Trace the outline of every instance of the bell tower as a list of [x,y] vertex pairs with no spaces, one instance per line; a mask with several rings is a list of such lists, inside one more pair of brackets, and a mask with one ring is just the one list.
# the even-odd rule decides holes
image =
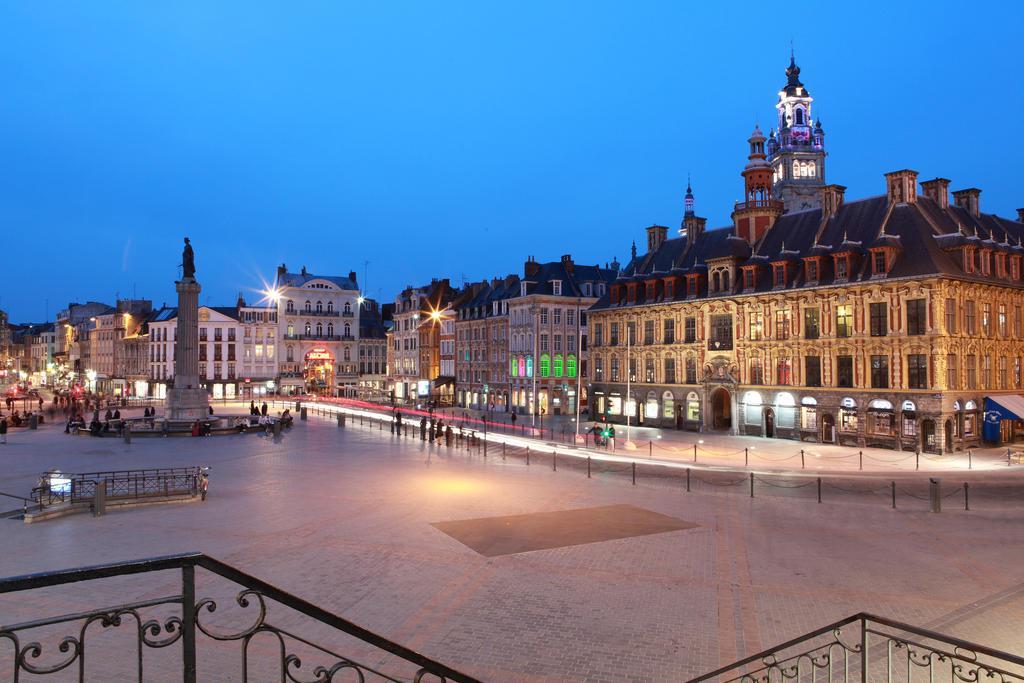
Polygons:
[[825,184],[825,166],[824,133],[820,119],[814,121],[811,108],[813,99],[799,79],[800,71],[791,52],[791,62],[786,71],[787,83],[779,93],[779,100],[776,105],[778,121],[778,132],[771,130],[767,148],[768,158],[773,169],[773,196],[784,201],[785,213],[820,207],[820,190]]
[[732,216],[734,223],[735,234],[753,245],[771,228],[775,221],[784,211],[783,202],[773,197],[772,178],[773,172],[772,167],[766,158],[765,137],[757,125],[748,140],[749,150],[748,162],[742,173],[745,187],[744,200],[736,203]]

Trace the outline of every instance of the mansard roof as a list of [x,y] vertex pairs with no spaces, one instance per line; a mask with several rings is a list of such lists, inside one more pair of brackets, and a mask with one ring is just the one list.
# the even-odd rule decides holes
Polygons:
[[[638,282],[655,277],[705,272],[709,261],[732,256],[737,265],[765,266],[773,261],[788,260],[800,263],[805,258],[813,256],[826,257],[826,264],[831,264],[833,256],[848,253],[863,257],[871,247],[892,247],[900,251],[885,277],[900,278],[940,275],[983,281],[996,280],[976,273],[966,274],[958,257],[946,250],[970,243],[1013,254],[1024,254],[1024,223],[989,214],[974,215],[958,205],[942,208],[928,196],[919,196],[915,203],[890,205],[886,196],[875,196],[842,204],[833,216],[824,219],[820,208],[782,215],[753,248],[734,236],[732,228],[719,228],[700,233],[689,245],[686,236],[665,240],[654,252],[637,256],[620,274],[617,283]],[[875,278],[869,259],[854,258],[840,284],[855,283]],[[837,284],[833,269],[826,266],[813,283],[805,282],[802,264],[795,276],[789,280],[786,289]],[[711,294],[701,291],[700,296],[728,296],[748,292],[736,278],[729,291]],[[759,278],[755,292],[774,291],[770,278]],[[632,305],[625,302],[611,306],[609,296],[605,296],[592,307],[596,309]],[[686,293],[677,289],[675,299],[682,300]]]
[[539,270],[533,275],[521,278],[527,283],[526,295],[539,294],[554,295],[553,281],[562,281],[561,296],[572,297],[580,297],[584,296],[582,284],[612,283],[617,274],[615,270],[598,266],[591,266],[572,263],[570,274],[567,262],[561,260],[541,264],[537,264]]

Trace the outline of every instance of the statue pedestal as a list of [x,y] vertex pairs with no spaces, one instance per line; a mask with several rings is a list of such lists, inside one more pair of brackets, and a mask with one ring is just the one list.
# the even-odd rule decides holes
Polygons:
[[207,391],[203,388],[186,388],[170,387],[167,392],[165,417],[171,421],[193,421],[197,419],[201,420],[209,418],[209,405]]

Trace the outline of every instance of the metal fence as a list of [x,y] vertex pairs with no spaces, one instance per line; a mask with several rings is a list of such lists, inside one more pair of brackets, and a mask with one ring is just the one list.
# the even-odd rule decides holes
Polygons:
[[[203,680],[261,680],[337,682],[344,680],[375,681],[450,681],[474,683],[474,678],[383,637],[307,601],[204,554],[190,553],[0,579],[0,594],[17,593],[19,610],[27,619],[0,628],[0,671],[9,672],[11,681],[53,675],[53,680],[113,680],[107,660],[127,660],[115,679],[132,680],[179,679],[187,683]],[[37,605],[54,604],[53,595],[62,585],[76,592],[70,601],[77,605],[110,591],[118,595],[118,604],[58,615],[40,614]],[[226,595],[229,599],[199,598],[196,585]],[[137,590],[144,598],[123,602],[122,595]],[[324,645],[312,641],[310,633],[323,638]],[[164,654],[169,649],[180,651],[180,657]],[[113,631],[120,635],[111,638],[102,634]],[[350,654],[338,653],[340,643]],[[117,579],[115,587],[102,580]]]
[[862,612],[694,679],[690,683],[709,681],[864,681],[885,681],[889,683],[908,683],[913,680],[970,682],[989,681],[1008,683],[1024,681],[1024,658],[1013,654]]
[[[812,503],[852,502],[889,507],[932,510],[967,510],[1024,505],[1024,485],[1012,482],[955,480],[948,475],[924,477],[907,471],[871,476],[854,473],[819,474],[796,471],[785,472],[725,471],[701,466],[699,449],[693,449],[693,467],[680,462],[646,460],[630,454],[598,453],[562,444],[538,442],[536,446],[522,446],[487,439],[495,434],[488,429],[466,428],[461,421],[452,422],[453,436],[450,447],[444,435],[431,434],[429,427],[421,431],[420,419],[406,419],[398,426],[389,414],[357,412],[348,415],[347,423],[369,429],[383,435],[427,441],[437,447],[461,449],[469,455],[496,458],[531,466],[544,466],[556,471],[572,470],[588,477],[616,477],[651,486],[666,487],[684,492],[734,494],[754,498],[768,496]],[[303,403],[310,415],[334,418],[340,409],[336,406]],[[738,449],[734,454],[751,465],[748,449]],[[804,464],[804,453],[798,452],[783,458]],[[861,451],[840,457],[869,458]],[[900,457],[915,458],[917,454],[912,453]]]
[[69,481],[64,489],[55,489],[46,482],[32,490],[32,497],[41,508],[58,503],[81,503],[94,501],[97,486],[105,486],[106,500],[142,499],[156,497],[198,495],[203,467],[172,468],[125,470],[68,474],[64,475]]

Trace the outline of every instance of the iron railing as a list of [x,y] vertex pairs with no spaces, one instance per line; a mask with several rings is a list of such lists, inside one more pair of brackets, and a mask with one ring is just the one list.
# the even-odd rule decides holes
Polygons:
[[[131,678],[140,681],[152,679],[154,667],[146,668],[148,658],[159,658],[166,665],[156,671],[167,677],[166,659],[154,651],[180,644],[180,679],[186,683],[202,680],[263,680],[332,682],[344,680],[375,681],[451,681],[475,683],[474,678],[374,633],[307,601],[204,554],[190,553],[19,576],[0,580],[0,593],[25,593],[18,605],[28,608],[39,603],[32,591],[45,598],[57,586],[142,574],[148,579],[141,589],[151,596],[161,594],[169,576],[160,572],[177,571],[177,593],[56,616],[39,616],[0,628],[0,670],[10,671],[15,682],[24,674],[45,675],[77,670],[75,680],[84,681],[97,675],[85,666],[87,653],[93,670],[116,658],[116,652],[98,652],[101,643],[119,642],[132,667]],[[379,663],[394,657],[401,661],[388,661],[389,668],[402,672],[386,673],[368,665],[281,627],[274,617],[291,624],[296,618],[312,620],[312,629],[323,635],[326,626],[332,630],[329,641],[350,640],[349,647]],[[221,586],[216,577],[232,582],[235,595],[222,609],[213,598],[196,598],[197,567],[217,576],[198,575],[202,583]],[[132,636],[133,644],[96,637],[109,630]],[[238,643],[241,656],[217,658],[224,643]],[[54,637],[55,645],[44,645],[35,638],[70,628],[70,634]],[[270,656],[274,659],[273,672],[255,669]],[[231,612],[214,623],[217,610]],[[139,586],[138,582],[125,580],[125,585]],[[236,626],[241,617],[249,626]],[[240,670],[228,672],[235,662]]]
[[741,681],[745,683],[783,681],[863,681],[909,682],[915,679],[932,681],[1018,683],[1024,680],[1024,657],[1004,652],[921,628],[865,613],[860,613],[693,679],[691,683],[706,681]]
[[106,485],[106,501],[182,495],[198,495],[200,478],[203,473],[203,467],[182,467],[178,468],[147,469],[65,474],[70,481],[68,490],[58,491],[45,483],[33,489],[32,496],[41,508],[51,504],[69,502],[73,504],[93,501],[97,486]]

